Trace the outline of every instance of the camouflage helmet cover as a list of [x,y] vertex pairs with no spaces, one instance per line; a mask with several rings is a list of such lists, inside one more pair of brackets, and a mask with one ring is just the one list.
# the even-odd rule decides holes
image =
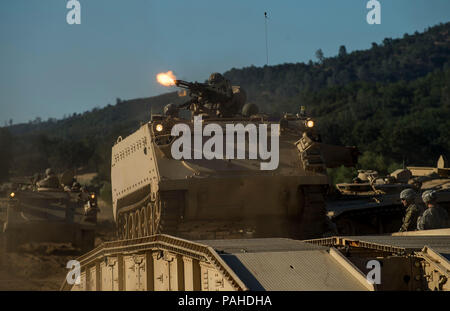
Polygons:
[[251,103],[247,103],[243,106],[242,111],[242,115],[246,117],[250,117],[250,116],[258,113],[259,111],[258,106],[255,104]]
[[414,200],[416,195],[414,191],[413,190],[408,188],[409,189],[404,189],[400,194],[400,199],[404,199],[409,202],[413,201]]
[[426,190],[422,195],[422,199],[424,203],[431,203],[435,202],[436,198],[436,196],[435,191],[430,190]]
[[163,109],[164,115],[169,116],[175,115],[177,112],[177,108],[175,104],[171,103],[170,103],[163,107]]
[[46,176],[49,176],[54,174],[53,170],[51,168],[47,168],[45,172]]
[[222,74],[215,72],[216,73],[212,73],[209,78],[208,81],[209,84],[216,84],[220,83],[225,80],[225,79]]

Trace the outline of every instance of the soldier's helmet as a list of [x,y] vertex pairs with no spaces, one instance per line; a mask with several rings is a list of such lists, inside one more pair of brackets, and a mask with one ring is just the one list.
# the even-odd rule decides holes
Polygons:
[[414,190],[407,188],[409,189],[404,189],[400,194],[400,199],[405,200],[408,202],[413,202],[415,198],[416,194],[414,191]]
[[46,176],[50,176],[55,174],[54,173],[52,169],[51,168],[47,168],[45,172]]
[[434,203],[436,200],[436,192],[432,190],[428,190],[424,192],[423,191],[422,198],[423,202],[427,204],[430,203]]
[[209,78],[208,81],[209,84],[219,84],[225,80],[225,79],[222,74],[215,72],[216,73],[212,73]]
[[259,111],[258,107],[256,104],[250,103],[248,103],[244,105],[242,109],[242,115],[246,117],[250,117],[250,116],[258,113]]
[[168,103],[163,109],[164,115],[169,116],[176,116],[178,112],[176,105],[172,103]]

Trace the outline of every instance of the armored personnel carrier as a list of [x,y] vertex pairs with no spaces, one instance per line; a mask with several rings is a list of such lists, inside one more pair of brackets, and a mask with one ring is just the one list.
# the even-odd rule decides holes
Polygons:
[[427,190],[436,190],[438,203],[450,212],[450,170],[447,166],[443,156],[440,156],[436,167],[407,167],[403,169],[399,169],[387,176],[381,177],[376,171],[366,170],[360,170],[352,183],[343,183],[335,185],[340,194],[327,202],[327,214],[337,226],[339,233],[352,235],[357,234],[391,233],[398,231],[401,226],[405,211],[400,201],[399,194],[404,189],[411,188],[417,192],[416,205],[426,209],[421,199],[421,193]]
[[[151,121],[141,126],[136,132],[125,138],[119,137],[112,149],[111,176],[113,209],[119,239],[127,239],[162,233],[190,239],[212,239],[262,237],[289,237],[302,238],[319,236],[328,230],[324,197],[328,183],[326,167],[343,164],[354,165],[356,149],[321,144],[312,119],[301,113],[297,115],[286,115],[280,120],[273,121],[266,115],[258,113],[255,105],[245,104],[246,94],[240,87],[232,86],[219,74],[212,74],[208,83],[194,83],[178,80],[168,75],[159,78],[169,85],[176,85],[189,91],[191,99],[178,107],[171,105],[165,106],[164,115],[153,115]],[[273,154],[279,145],[278,160],[275,155],[270,159],[278,162],[273,169],[263,170],[264,165],[270,165],[267,158],[263,160],[249,154],[263,150],[261,137],[267,138]],[[183,138],[190,142],[183,145],[183,152],[187,157],[178,160],[173,154],[174,149],[178,150],[177,129],[183,128]],[[212,153],[216,155],[211,159],[197,157],[213,138],[217,142]],[[178,116],[181,109],[190,110],[192,118],[186,120]],[[225,142],[218,132],[233,136],[232,143]],[[229,133],[239,128],[246,130],[245,134]],[[260,137],[257,142],[250,143],[252,134]],[[198,129],[204,130],[203,135],[198,135]],[[219,150],[226,151],[226,156],[220,154]]]
[[[32,178],[15,178],[10,185],[6,198],[6,214],[2,228],[6,238],[6,245],[8,250],[13,250],[23,243],[28,242],[49,242],[62,243],[71,242],[84,251],[94,248],[96,217],[98,211],[96,195],[81,187],[76,183],[68,185],[67,179],[72,181],[73,177],[68,179],[69,174],[63,174],[61,178],[53,175],[40,182]],[[47,180],[53,180],[54,184],[50,187]]]

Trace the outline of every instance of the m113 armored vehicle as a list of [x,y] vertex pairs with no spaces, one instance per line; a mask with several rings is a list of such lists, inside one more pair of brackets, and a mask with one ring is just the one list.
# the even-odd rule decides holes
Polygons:
[[14,250],[23,243],[36,242],[71,243],[85,251],[92,249],[94,245],[96,218],[98,211],[96,195],[81,187],[77,182],[73,183],[73,174],[66,172],[60,178],[47,169],[46,178],[39,181],[35,178],[17,178],[13,180],[7,195],[6,214],[2,228],[6,238],[6,244],[7,250]]
[[[151,121],[141,126],[136,132],[125,138],[119,137],[112,149],[111,175],[113,212],[117,227],[119,239],[127,239],[162,233],[189,239],[217,239],[255,237],[281,237],[304,238],[320,236],[329,229],[325,212],[324,194],[329,183],[325,167],[345,164],[351,166],[355,162],[356,149],[321,144],[312,119],[303,115],[286,115],[280,120],[274,121],[264,114],[259,114],[255,105],[247,103],[244,90],[237,86],[233,86],[220,74],[212,74],[208,83],[194,83],[178,80],[170,73],[158,75],[158,80],[164,85],[175,85],[189,91],[190,100],[177,107],[171,104],[165,107],[163,115],[153,115]],[[214,127],[214,134],[238,127],[259,130],[259,138],[266,137],[269,142],[268,150],[277,148],[271,137],[276,136],[279,147],[279,164],[272,170],[260,170],[267,161],[249,156],[251,130],[244,134],[244,143],[239,145],[239,134],[232,133],[233,141],[231,145],[222,139],[216,146],[215,153],[223,144],[223,150],[227,150],[227,156],[210,159],[198,158],[194,155],[206,147],[208,137],[198,137],[195,131],[200,126],[206,131]],[[172,153],[177,137],[172,135],[173,128],[180,125],[194,142],[190,148],[185,146],[189,155],[194,154],[193,158],[176,159]],[[194,119],[186,120],[179,117],[179,111],[184,108],[190,110]],[[262,139],[252,146],[260,152]],[[233,155],[241,153],[244,157],[237,159]],[[233,156],[229,157],[230,148]]]

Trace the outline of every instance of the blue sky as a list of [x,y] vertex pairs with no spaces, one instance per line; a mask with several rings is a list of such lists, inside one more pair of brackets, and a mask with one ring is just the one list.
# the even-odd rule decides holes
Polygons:
[[345,45],[348,51],[370,48],[372,42],[380,42],[386,37],[396,38],[450,20],[450,0],[381,0],[381,25],[367,25],[367,0],[269,0],[230,0],[226,1],[202,0],[179,1],[157,0],[81,0],[81,25],[66,24],[67,0],[0,0],[0,125],[11,118],[18,124],[40,116],[44,121],[49,117],[61,118],[65,114],[84,111],[114,103],[116,97],[127,99],[157,95],[171,90],[156,84],[155,77],[158,72],[172,70],[181,79],[204,81],[212,71],[223,72],[233,67],[262,66],[266,63],[264,27],[264,12],[268,11],[269,65],[314,60],[314,52],[321,47],[326,57],[336,55],[340,45]]

